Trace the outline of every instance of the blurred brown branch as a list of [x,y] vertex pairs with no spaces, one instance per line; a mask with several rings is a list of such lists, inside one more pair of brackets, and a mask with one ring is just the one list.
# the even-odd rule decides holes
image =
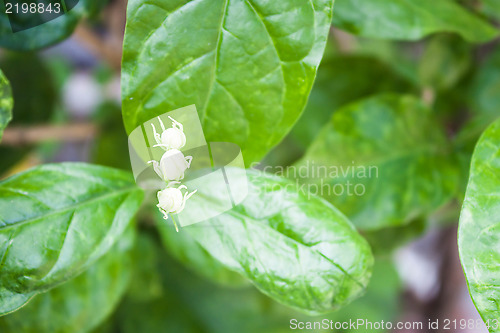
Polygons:
[[354,49],[356,43],[356,39],[350,34],[339,29],[335,28],[332,26],[330,29],[330,33],[333,38],[334,42],[337,46],[340,53],[347,53],[345,54],[351,53]]
[[429,87],[425,87],[422,91],[421,96],[423,103],[430,107],[434,104],[436,96],[435,90]]
[[53,141],[76,142],[84,141],[96,136],[98,129],[93,123],[76,123],[75,124],[55,125],[40,125],[27,127],[23,126],[14,126],[7,128],[4,132],[2,140],[0,144],[5,145],[16,146],[33,144],[48,141]]

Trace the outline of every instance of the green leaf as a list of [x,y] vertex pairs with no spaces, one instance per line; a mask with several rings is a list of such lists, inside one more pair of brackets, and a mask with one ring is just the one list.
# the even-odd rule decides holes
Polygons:
[[13,104],[12,93],[11,88],[9,82],[1,70],[0,71],[0,141],[3,135],[3,132],[7,125],[12,119],[12,112]]
[[186,232],[177,233],[173,227],[172,220],[165,221],[158,212],[156,221],[164,246],[171,255],[177,260],[185,265],[189,269],[196,273],[217,283],[228,286],[235,287],[248,285],[248,280],[242,277],[241,275],[226,268],[217,261]]
[[339,55],[324,60],[319,68],[318,75],[307,106],[297,125],[293,128],[290,134],[303,148],[307,148],[324,125],[338,108],[350,102],[379,93],[390,92],[400,93],[413,91],[412,83],[398,75],[392,68],[385,63],[372,56],[358,55]]
[[437,32],[452,32],[458,34],[468,41],[481,43],[488,41],[498,36],[498,30],[451,0],[421,0],[417,2],[413,0],[379,0],[375,1],[369,0],[338,0],[335,4],[335,13],[333,19],[334,25],[340,28],[364,37],[401,40],[416,40]]
[[[21,31],[13,32],[6,11],[4,2],[0,3],[0,47],[16,50],[24,51],[35,50],[49,46],[60,42],[70,36],[73,32],[80,19],[94,15],[108,2],[105,0],[79,0],[77,5],[68,12],[61,16],[55,19],[37,26]],[[30,15],[34,19],[28,22],[30,27],[33,20],[40,20],[40,15]]]
[[23,306],[36,294],[35,292],[27,293],[19,293],[13,292],[7,289],[0,285],[0,316],[8,314],[17,310]]
[[199,0],[151,1],[131,0],[128,5],[122,72],[123,118],[128,133],[144,122],[167,111],[194,104],[197,108],[207,141],[229,141],[238,144],[242,149],[246,164],[259,160],[285,136],[300,115],[306,103],[324,49],[332,15],[332,0],[289,0],[275,1],[253,0]]
[[480,314],[485,321],[490,320],[490,332],[500,332],[500,328],[493,329],[494,323],[500,316],[500,307],[498,301],[500,294],[499,284],[500,264],[500,250],[498,246],[500,239],[499,224],[500,226],[500,118],[484,132],[475,149],[472,160],[469,182],[460,217],[458,236],[458,242],[461,260],[472,298]]
[[[112,169],[79,163],[62,163],[45,165],[31,169],[0,182],[0,264],[2,272],[0,276],[0,287],[10,293],[30,295],[48,290],[73,277],[80,273],[106,252],[123,232],[140,205],[142,198],[142,191],[136,187],[130,174]],[[0,314],[9,313],[13,308],[4,307],[5,303],[0,299]]]
[[125,292],[130,279],[132,262],[130,254],[134,239],[135,232],[132,228],[128,228],[124,235],[117,241],[110,251],[84,272],[73,279],[45,293],[35,296],[25,307],[14,313],[0,318],[0,330],[4,333],[15,333],[19,332],[28,333],[51,333],[55,332],[64,333],[87,332],[101,323],[113,310]]
[[[285,179],[248,169],[248,195],[243,202],[227,212],[215,218],[183,228],[180,232],[187,232],[211,255],[226,267],[239,273],[247,278],[260,290],[274,299],[284,304],[306,312],[327,312],[349,303],[363,292],[369,280],[373,259],[368,244],[356,231],[344,215],[323,199],[300,192],[293,183]],[[209,185],[210,193],[197,192],[189,204],[196,203],[201,211],[213,208],[215,193],[223,193],[226,183]],[[243,189],[240,179],[232,183],[232,187]]]
[[289,173],[290,176],[306,175],[300,179],[309,191],[316,192],[325,197],[350,218],[357,227],[366,230],[371,230],[407,224],[420,217],[424,217],[448,201],[454,193],[457,180],[457,169],[450,157],[449,144],[442,130],[427,108],[412,96],[380,95],[351,104],[336,112],[318,136],[305,155],[294,167],[297,175]]

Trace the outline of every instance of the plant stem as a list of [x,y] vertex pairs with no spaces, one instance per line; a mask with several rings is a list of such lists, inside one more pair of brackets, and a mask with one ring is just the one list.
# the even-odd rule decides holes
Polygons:
[[28,145],[48,141],[80,142],[95,137],[98,132],[97,126],[91,123],[73,123],[75,124],[57,125],[47,125],[25,126],[16,126],[8,127],[4,132],[1,145],[17,146]]

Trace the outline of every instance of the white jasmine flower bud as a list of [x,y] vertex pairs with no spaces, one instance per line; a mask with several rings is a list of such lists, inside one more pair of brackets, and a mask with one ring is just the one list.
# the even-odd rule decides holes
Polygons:
[[[185,206],[186,202],[197,190],[189,193],[185,185],[182,185],[177,188],[169,187],[157,193],[158,202],[157,206],[164,215],[164,219],[168,219],[168,214],[178,214],[182,212]],[[182,193],[182,189],[186,190],[184,194]],[[175,224],[177,230],[178,232],[177,226]]]
[[165,126],[159,116],[158,120],[162,129],[162,133],[160,134],[157,133],[154,124],[151,124],[153,129],[155,139],[158,144],[153,147],[160,147],[167,151],[170,149],[176,149],[178,150],[185,146],[186,142],[186,137],[183,131],[183,125],[171,117],[168,118],[172,121],[172,128],[165,129]]
[[149,163],[152,163],[155,171],[160,178],[166,182],[176,181],[184,179],[184,171],[189,168],[191,164],[192,160],[192,156],[185,157],[182,152],[176,149],[170,149],[164,153],[159,163],[156,161],[149,161]]
[[185,146],[186,142],[186,137],[183,131],[177,128],[168,128],[168,129],[164,131],[161,135],[161,144],[165,146],[168,149],[177,149],[177,150]]

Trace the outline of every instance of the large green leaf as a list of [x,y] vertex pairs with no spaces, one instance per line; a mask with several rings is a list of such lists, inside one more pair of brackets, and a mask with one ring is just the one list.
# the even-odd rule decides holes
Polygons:
[[337,0],[335,4],[335,13],[332,22],[338,27],[365,37],[404,40],[415,40],[420,39],[430,34],[443,31],[457,33],[465,39],[472,42],[483,42],[493,39],[498,35],[498,31],[492,26],[456,3],[452,0],[422,0],[418,1],[410,0]]
[[450,159],[448,143],[442,129],[432,116],[429,110],[412,96],[380,95],[351,104],[336,112],[318,136],[304,157],[294,166],[295,174],[288,172],[290,176],[303,176],[300,180],[305,183],[307,188],[325,197],[345,214],[360,228],[370,230],[407,224],[419,217],[427,215],[450,199],[454,193],[457,177],[456,167]]
[[[286,305],[308,312],[327,312],[344,305],[360,295],[364,290],[370,277],[373,258],[368,244],[356,231],[344,215],[323,199],[299,191],[289,180],[260,172],[248,170],[248,195],[243,202],[225,213],[209,220],[183,228],[180,232],[187,232],[211,255],[226,267],[239,273],[249,279],[259,290]],[[190,205],[197,204],[199,212],[212,209],[214,202],[225,189],[225,184],[210,184],[210,193],[197,192],[191,199]],[[243,189],[243,179],[238,179],[231,183],[232,188]]]
[[480,314],[485,321],[490,321],[490,332],[500,332],[500,326],[495,328],[495,322],[500,316],[500,306],[498,302],[500,295],[500,250],[498,246],[500,242],[500,191],[500,118],[485,131],[478,143],[473,155],[469,180],[460,218],[460,223],[458,237],[458,242],[461,260],[472,298]]
[[[22,294],[28,297],[35,293],[45,291],[80,273],[106,252],[123,232],[137,210],[142,198],[142,191],[136,187],[130,174],[117,170],[78,163],[64,163],[40,166],[14,176],[0,183],[0,284],[2,299],[0,299],[0,314],[7,313],[22,305]],[[3,295],[9,296],[8,301],[4,301]],[[13,302],[13,296],[18,302]]]
[[12,93],[11,88],[9,82],[1,70],[0,71],[0,141],[4,130],[12,118],[12,112],[13,104]]
[[87,332],[101,323],[114,309],[125,292],[131,277],[131,268],[132,262],[130,254],[133,244],[135,232],[131,227],[124,234],[115,244],[110,251],[84,272],[75,278],[45,293],[38,295],[20,310],[0,318],[0,331],[6,333],[10,332],[37,333],[68,333]]
[[253,0],[197,0],[153,1],[130,0],[128,6],[127,23],[124,46],[122,77],[123,115],[126,129],[128,133],[147,120],[165,112],[192,104],[196,105],[208,141],[229,141],[239,144],[242,149],[247,165],[258,160],[282,139],[299,117],[306,103],[324,49],[332,15],[332,0],[289,0],[275,1]]
[[[13,32],[6,11],[4,2],[0,2],[0,47],[16,50],[20,50],[25,51],[30,50],[34,50],[49,46],[59,42],[70,36],[81,18],[90,16],[96,13],[108,1],[104,0],[79,0],[77,5],[69,11],[55,19],[37,26],[21,31]],[[38,20],[44,15],[30,15],[34,20]],[[31,21],[27,22],[31,26]],[[49,1],[45,1],[47,4]]]

